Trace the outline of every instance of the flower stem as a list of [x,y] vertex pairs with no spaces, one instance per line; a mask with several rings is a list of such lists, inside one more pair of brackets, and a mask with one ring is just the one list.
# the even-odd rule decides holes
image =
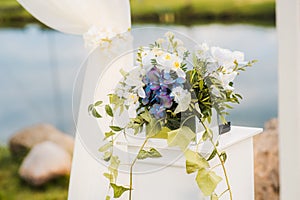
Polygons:
[[[138,158],[138,155],[137,155],[133,161],[130,167],[130,185],[129,196],[129,200],[132,200],[132,193],[133,187],[132,189],[133,177],[133,168]],[[138,154],[143,148],[144,148],[149,138],[147,137],[139,150]]]
[[[233,198],[231,187],[230,187],[228,175],[226,170],[225,163],[222,158],[220,153],[219,153],[218,149],[216,145],[213,141],[213,136],[211,135],[209,135],[209,139],[211,143],[214,147],[214,148],[216,151],[216,153],[221,164],[222,168],[224,174],[227,187],[227,190],[224,190],[227,192],[228,191],[230,196],[230,200],[234,199]],[[207,132],[208,130],[208,128],[202,120],[200,118],[200,121],[203,126],[206,130]]]
[[215,144],[212,140],[212,138],[210,138],[210,140],[213,145],[215,150],[216,150],[217,154],[218,157],[221,163],[221,164],[225,178],[226,183],[227,187],[227,191],[228,191],[230,196],[230,200],[232,200],[233,199],[231,187],[230,187],[228,175],[226,170],[225,163],[221,157],[221,156]]

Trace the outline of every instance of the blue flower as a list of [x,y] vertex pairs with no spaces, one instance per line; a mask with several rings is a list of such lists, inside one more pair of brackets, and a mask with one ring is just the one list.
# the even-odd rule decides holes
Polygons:
[[159,104],[154,104],[151,108],[149,112],[157,119],[159,119],[165,117],[166,114],[165,109],[164,107]]

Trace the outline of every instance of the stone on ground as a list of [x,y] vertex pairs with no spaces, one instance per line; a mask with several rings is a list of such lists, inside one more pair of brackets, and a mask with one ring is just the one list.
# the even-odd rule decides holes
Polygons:
[[50,180],[62,176],[69,175],[71,166],[71,155],[64,149],[60,146],[53,142],[49,141],[46,141],[41,143],[34,146],[29,153],[25,158],[22,163],[20,167],[19,172],[20,177],[30,184],[34,186],[39,186],[44,184]]

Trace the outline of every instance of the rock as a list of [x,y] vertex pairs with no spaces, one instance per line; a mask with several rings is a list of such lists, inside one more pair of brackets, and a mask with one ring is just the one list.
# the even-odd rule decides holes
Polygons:
[[71,158],[70,154],[58,145],[50,141],[46,141],[36,145],[32,149],[29,153],[25,158],[22,163],[19,170],[19,174],[25,181],[34,186],[39,186],[45,183],[50,180],[58,177],[67,175],[70,173],[71,163]]
[[275,200],[279,200],[279,169],[278,146],[278,119],[272,119],[265,124],[265,129],[263,133],[258,135],[254,137],[254,161],[255,167],[254,165],[255,185],[255,200],[268,200],[270,199]]
[[73,153],[74,141],[73,137],[70,136],[65,134],[58,130],[54,127],[48,124],[39,124],[34,126],[26,128],[18,132],[11,137],[9,141],[9,147],[11,152],[13,156],[22,158],[27,154],[29,150],[37,144],[38,144],[45,141],[51,141],[57,144],[63,148],[68,152],[71,154]]

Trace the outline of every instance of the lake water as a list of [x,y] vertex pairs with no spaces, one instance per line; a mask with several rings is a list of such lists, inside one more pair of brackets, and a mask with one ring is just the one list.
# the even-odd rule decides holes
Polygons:
[[[35,25],[30,25],[23,29],[0,29],[0,143],[5,143],[11,134],[20,129],[41,122],[51,123],[67,133],[73,134],[75,127],[72,111],[72,95],[73,83],[81,63],[87,55],[83,47],[83,41],[81,37],[67,35],[49,30],[44,30]],[[234,125],[254,126],[262,127],[265,121],[277,116],[277,44],[276,31],[274,27],[266,27],[236,24],[229,25],[215,24],[208,25],[182,26],[168,26],[167,28],[173,29],[183,33],[199,42],[206,42],[211,45],[243,51],[246,55],[246,59],[256,59],[260,62],[236,79],[236,90],[243,95],[244,99],[240,105],[236,105],[229,118]],[[144,25],[135,25],[139,27]]]

